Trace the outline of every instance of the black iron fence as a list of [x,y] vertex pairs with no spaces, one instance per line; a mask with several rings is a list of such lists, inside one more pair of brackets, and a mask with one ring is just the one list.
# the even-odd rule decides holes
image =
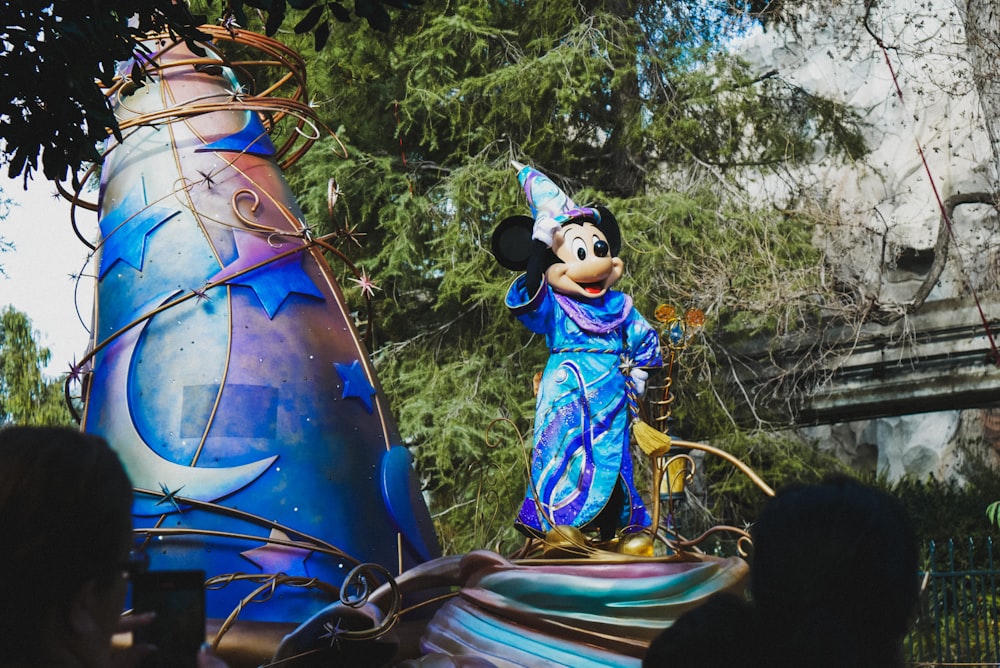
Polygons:
[[969,538],[966,542],[950,540],[942,547],[932,542],[929,546],[927,571],[923,573],[920,608],[916,622],[906,641],[906,650],[910,666],[915,668],[952,666],[996,668],[1000,663],[1000,573],[995,569],[992,540],[988,539],[985,545],[977,546]]

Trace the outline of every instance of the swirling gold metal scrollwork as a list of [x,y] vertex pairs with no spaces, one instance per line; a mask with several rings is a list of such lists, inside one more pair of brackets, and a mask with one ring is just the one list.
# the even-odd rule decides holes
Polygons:
[[[370,640],[384,635],[399,621],[402,598],[397,584],[391,573],[381,565],[373,563],[365,563],[355,567],[346,575],[340,589],[339,600],[343,605],[353,608],[359,608],[366,604],[376,589],[372,587],[371,579],[376,572],[383,578],[389,589],[388,610],[384,610],[382,623],[370,629],[351,631],[346,630],[338,632],[338,638],[350,640]],[[384,601],[384,597],[380,595],[380,601]]]
[[247,226],[259,229],[264,229],[261,225],[243,215],[240,210],[239,203],[240,198],[244,196],[248,196],[252,198],[253,202],[250,207],[250,213],[256,214],[260,205],[260,197],[255,191],[245,188],[241,188],[232,193],[231,200],[231,207],[236,217]]

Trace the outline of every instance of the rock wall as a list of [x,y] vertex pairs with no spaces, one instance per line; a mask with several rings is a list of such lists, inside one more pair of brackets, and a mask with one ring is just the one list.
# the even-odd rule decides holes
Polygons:
[[[998,182],[988,124],[980,99],[963,23],[965,6],[948,0],[888,0],[865,13],[865,3],[803,4],[794,28],[771,29],[745,39],[737,51],[764,72],[776,69],[785,82],[848,106],[861,119],[870,152],[854,162],[825,153],[821,145],[812,164],[790,174],[746,174],[745,187],[757,199],[783,207],[808,207],[821,213],[814,240],[826,255],[824,280],[833,282],[859,304],[872,304],[884,317],[905,317],[927,303],[997,289],[1000,272],[1000,227],[993,198]],[[858,468],[885,472],[893,480],[905,475],[960,477],[962,465],[972,455],[995,460],[1000,441],[1000,415],[994,409],[951,410],[943,396],[941,411],[819,426],[803,430],[803,434]],[[942,216],[942,205],[951,217],[951,231]]]

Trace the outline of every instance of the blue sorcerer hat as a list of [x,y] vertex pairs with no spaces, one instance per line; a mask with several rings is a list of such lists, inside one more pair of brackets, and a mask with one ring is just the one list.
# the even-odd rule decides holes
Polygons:
[[621,247],[621,237],[617,222],[613,214],[604,207],[579,207],[548,177],[534,168],[512,161],[527,198],[533,216],[515,215],[504,218],[494,231],[491,244],[493,254],[502,266],[515,270],[522,270],[526,268],[533,249],[533,229],[536,224],[552,221],[561,226],[574,221],[581,222],[590,221],[605,233],[613,255],[617,255]]
[[550,218],[560,225],[579,218],[587,218],[599,223],[601,218],[600,213],[595,209],[587,207],[579,207],[550,179],[544,174],[532,167],[524,165],[512,160],[512,164],[518,171],[518,179],[524,190],[534,219],[538,221]]

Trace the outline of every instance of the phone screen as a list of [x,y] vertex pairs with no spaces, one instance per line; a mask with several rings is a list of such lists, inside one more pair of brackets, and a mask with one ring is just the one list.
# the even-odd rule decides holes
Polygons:
[[132,606],[135,613],[155,611],[157,618],[149,625],[134,631],[135,642],[155,645],[157,650],[145,658],[141,664],[142,668],[196,668],[197,653],[205,640],[205,572],[198,570],[169,570],[165,571],[149,571],[137,575],[132,582]]

